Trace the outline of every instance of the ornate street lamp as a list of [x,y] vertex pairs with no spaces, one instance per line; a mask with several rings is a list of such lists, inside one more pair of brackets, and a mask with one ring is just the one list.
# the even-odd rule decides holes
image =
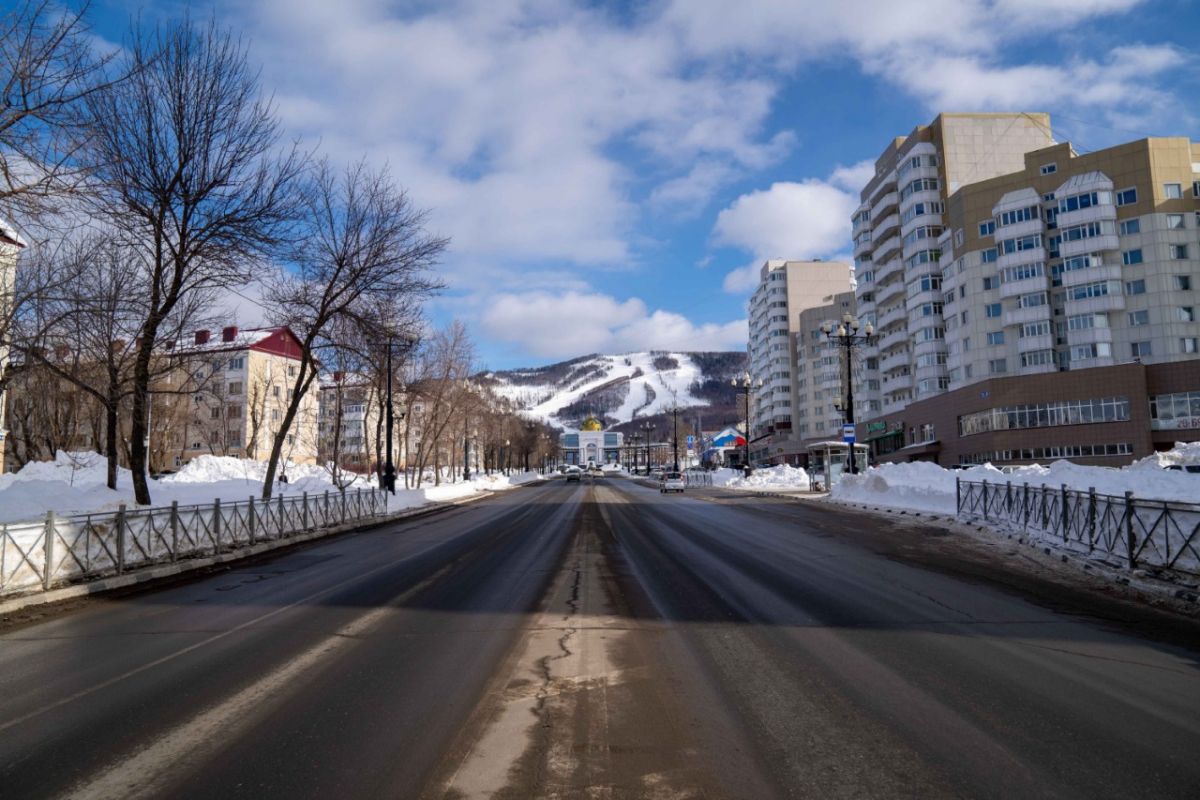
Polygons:
[[750,460],[750,448],[751,430],[750,407],[752,390],[763,388],[764,382],[761,378],[752,381],[750,373],[746,372],[739,378],[735,377],[730,381],[736,392],[744,395],[745,411],[744,463],[743,467],[745,476],[749,477],[753,472]]
[[640,427],[645,432],[646,446],[646,471],[648,475],[651,470],[651,456],[653,440],[654,425],[650,420],[646,420]]
[[[392,350],[394,346],[399,345],[405,354],[417,345],[418,338],[409,336],[402,336],[398,342],[389,337],[386,343],[386,408],[385,412],[386,420],[386,461],[381,479],[381,488],[395,494],[395,469],[393,457],[393,434],[394,424]],[[403,420],[403,411],[401,416]]]
[[[829,341],[841,349],[843,356],[844,401],[841,405],[843,425],[854,425],[854,411],[852,369],[852,351],[857,347],[870,344],[874,338],[874,326],[868,322],[859,334],[860,323],[858,319],[849,313],[845,313],[836,328],[829,320],[821,324],[821,329]],[[856,458],[854,451],[855,445],[852,441],[848,446],[849,474],[857,474]]]

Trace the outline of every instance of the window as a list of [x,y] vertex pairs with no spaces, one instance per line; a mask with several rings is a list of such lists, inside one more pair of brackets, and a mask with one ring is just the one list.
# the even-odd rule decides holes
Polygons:
[[1020,337],[1024,338],[1029,337],[1046,335],[1050,335],[1050,322],[1047,320],[1040,321],[1023,324],[1020,329]]
[[1120,235],[1131,235],[1140,233],[1140,218],[1132,218],[1132,219],[1121,221],[1119,225],[1119,231]]
[[1020,360],[1022,367],[1040,366],[1055,363],[1055,352],[1052,350],[1039,350],[1021,354]]
[[981,259],[982,263],[991,263],[996,261],[998,257],[998,248],[990,248],[982,251],[981,254]]
[[1178,183],[1163,183],[1163,189],[1164,197],[1167,199],[1182,199],[1182,185]]
[[1067,323],[1068,331],[1085,330],[1095,328],[1108,328],[1108,317],[1104,314],[1084,314],[1082,315],[1075,315],[1068,318]]
[[1151,342],[1147,341],[1131,342],[1131,353],[1134,358],[1152,355],[1152,351],[1151,346]]
[[1198,341],[1197,337],[1186,337],[1180,339],[1180,346],[1181,352],[1193,354],[1199,352],[1198,347]]
[[987,333],[987,341],[989,345],[1003,345],[1005,342],[1004,331],[995,331]]
[[1125,265],[1134,265],[1143,263],[1143,255],[1142,250],[1140,248],[1122,252],[1122,263]]
[[1042,238],[1040,234],[1028,235],[1030,236],[1018,237],[1004,240],[999,243],[999,251],[1005,255],[1035,249],[1042,247]]
[[1138,279],[1136,280],[1126,282],[1125,286],[1126,294],[1129,295],[1138,295],[1146,293],[1145,280],[1143,279]]
[[228,371],[234,371],[243,369],[245,365],[245,361],[244,357],[236,357],[229,360],[227,367]]
[[1000,277],[1003,283],[1008,283],[1031,278],[1044,276],[1045,272],[1045,266],[1043,262],[1036,262],[1034,263],[1005,268],[1001,270]]
[[1176,275],[1174,283],[1177,290],[1186,291],[1191,290],[1192,287],[1191,276],[1187,275]]
[[1007,364],[1006,359],[994,359],[989,361],[989,370],[991,374],[1002,374],[1007,372]]
[[290,446],[295,444],[295,436],[289,433],[286,438],[286,443]]
[[1062,240],[1070,242],[1105,235],[1110,235],[1114,233],[1113,223],[1107,220],[1090,222],[1083,224],[1069,227],[1062,230]]
[[962,247],[965,238],[964,233],[962,229],[957,229],[954,233],[954,246],[958,248]]
[[1001,315],[1002,308],[1001,303],[992,303],[985,306],[985,316],[989,318],[995,318]]
[[275,398],[279,398],[281,395],[281,386],[275,385],[270,388],[272,388],[272,396]]
[[[1108,281],[1103,281],[1072,287],[1069,291],[1069,299],[1077,301],[1095,297],[1102,297],[1110,294],[1113,288]],[[1142,283],[1144,292],[1144,280]],[[1119,290],[1119,283],[1117,287]]]
[[1068,425],[1126,421],[1130,420],[1130,404],[1127,397],[1108,397],[1078,400],[1054,401],[1046,403],[1026,404],[992,408],[958,417],[960,435],[964,436],[1000,430],[1052,427]]
[[1169,247],[1170,258],[1174,260],[1183,260],[1188,258],[1187,244],[1171,244]]
[[282,414],[280,409],[272,409],[271,417],[272,421],[280,421]]
[[221,411],[220,407],[212,407],[210,410],[210,419],[216,420],[221,418]]
[[1057,170],[1057,164],[1052,162],[1041,166],[1040,169],[1040,175],[1047,175],[1055,173]]
[[1019,308],[1028,308],[1044,306],[1048,304],[1049,300],[1046,292],[1039,292],[1021,295],[1018,302]]
[[1097,206],[1111,204],[1112,200],[1111,194],[1107,191],[1099,192],[1093,191],[1062,198],[1058,202],[1057,209],[1058,213],[1066,213]]
[[295,377],[297,373],[297,366],[293,365],[289,365],[288,368],[287,373],[289,377]]
[[911,182],[902,189],[900,196],[900,202],[903,202],[915,193],[923,191],[937,191],[939,188],[939,181],[935,178],[920,178]]
[[1137,192],[1136,188],[1130,188],[1116,192],[1116,206],[1124,206],[1133,204],[1137,202]]
[[1003,227],[1026,221],[1040,219],[1040,206],[1035,205],[1011,211],[1002,212],[997,221],[998,226]]
[[982,287],[985,291],[997,288],[998,284],[998,278],[994,276],[987,276],[982,279]]
[[1183,214],[1166,214],[1167,229],[1185,229],[1185,218]]
[[1200,181],[1194,181],[1192,186],[1193,196],[1196,198],[1200,198]]
[[1067,272],[1102,266],[1103,262],[1101,257],[1097,255],[1085,255],[1065,259],[1062,264],[1062,271]]
[[243,391],[243,384],[240,382],[230,382],[228,385],[227,395],[241,395]]
[[1070,360],[1075,361],[1089,360],[1099,358],[1107,358],[1111,356],[1111,345],[1108,343],[1097,343],[1073,346],[1070,351]]
[[1193,322],[1196,320],[1194,312],[1194,307],[1189,306],[1185,307],[1177,307],[1177,315],[1179,320],[1185,322]]
[[1149,324],[1149,310],[1138,310],[1140,311],[1129,312],[1128,317],[1130,326],[1140,326]]
[[990,236],[994,234],[996,228],[996,224],[995,220],[988,220],[979,224],[979,233],[980,237]]
[[226,410],[226,417],[230,419],[239,419],[241,416],[241,406],[237,405],[229,405]]

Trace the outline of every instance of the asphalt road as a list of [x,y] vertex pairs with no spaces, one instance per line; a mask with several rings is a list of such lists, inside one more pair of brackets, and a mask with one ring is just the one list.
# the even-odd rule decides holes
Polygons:
[[891,529],[880,519],[832,509],[704,492],[667,496],[627,480],[525,487],[450,512],[336,539],[194,581],[102,602],[0,635],[0,797],[340,798],[411,797],[1200,797],[1200,646],[1191,623],[1154,628],[1156,616],[1123,616],[1101,601],[1007,574],[1008,565],[957,557],[952,540]]

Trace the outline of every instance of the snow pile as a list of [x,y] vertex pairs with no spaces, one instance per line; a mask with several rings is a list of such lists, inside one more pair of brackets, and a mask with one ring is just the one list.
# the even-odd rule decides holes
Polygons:
[[766,468],[756,468],[748,479],[740,470],[722,469],[713,472],[713,485],[733,489],[756,490],[770,489],[781,490],[808,491],[811,485],[809,475],[805,470],[784,464]]
[[[95,453],[59,453],[54,461],[29,463],[17,473],[0,475],[0,523],[39,520],[51,509],[61,516],[116,510],[122,502],[132,509],[135,505],[130,471],[118,470],[118,490],[108,490],[106,459]],[[267,463],[205,454],[189,462],[176,474],[148,480],[153,506],[210,504],[217,498],[230,503],[260,497]],[[474,476],[470,482],[445,482],[436,487],[430,475],[421,489],[399,489],[387,506],[392,510],[453,500],[487,491],[501,491],[539,478],[536,472],[510,475]],[[338,490],[324,467],[287,463],[288,484],[275,483],[273,496],[315,495]],[[374,475],[356,476],[349,489],[364,489],[374,487]]]
[[861,475],[842,475],[832,492],[833,500],[953,515],[956,511],[955,478],[966,481],[1042,485],[1082,490],[1095,489],[1097,493],[1120,496],[1129,491],[1139,498],[1191,502],[1200,500],[1200,475],[1164,469],[1165,465],[1200,463],[1200,443],[1179,443],[1173,450],[1155,454],[1123,468],[1085,466],[1066,461],[1056,461],[1047,466],[1036,465],[1017,467],[1003,472],[989,464],[965,470],[948,470],[928,462],[885,464],[871,468]]

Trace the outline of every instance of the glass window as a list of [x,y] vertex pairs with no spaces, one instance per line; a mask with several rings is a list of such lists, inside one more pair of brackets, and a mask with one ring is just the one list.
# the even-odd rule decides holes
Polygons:
[[1151,343],[1150,341],[1131,342],[1131,355],[1136,358],[1139,357],[1149,356],[1152,354]]
[[1177,312],[1178,320],[1186,322],[1194,322],[1196,318],[1195,319],[1194,307],[1190,306],[1186,306],[1182,307],[1178,307]]
[[1167,229],[1183,229],[1185,226],[1185,218],[1183,214],[1166,214]]
[[1198,339],[1195,337],[1186,337],[1180,339],[1180,344],[1181,352],[1185,353],[1194,354],[1198,352]]
[[1143,263],[1143,255],[1142,251],[1139,247],[1138,249],[1129,250],[1122,253],[1122,263],[1125,265],[1134,265]]
[[1000,303],[994,303],[986,305],[985,309],[985,317],[992,318],[998,317],[1001,315],[1002,307]]
[[1149,324],[1149,310],[1140,310],[1138,311],[1130,312],[1128,315],[1130,326],[1140,326]]
[[1127,295],[1135,295],[1144,294],[1146,290],[1144,278],[1126,282],[1125,287]]
[[1163,186],[1164,197],[1167,199],[1182,199],[1182,185],[1178,183],[1164,183]]
[[1171,259],[1176,260],[1183,260],[1188,258],[1188,249],[1186,244],[1171,244],[1169,247],[1169,254]]
[[979,224],[979,235],[982,237],[993,235],[996,228],[996,224],[995,220],[989,220]]
[[1137,192],[1136,188],[1129,188],[1116,193],[1116,205],[1119,206],[1131,205],[1137,202]]
[[1120,235],[1130,235],[1140,233],[1140,218],[1132,218],[1132,219],[1121,221],[1119,224],[1119,231]]
[[1175,289],[1186,291],[1192,288],[1191,276],[1187,275],[1175,275]]
[[987,333],[987,341],[989,345],[1001,345],[1005,343],[1004,332],[1002,331],[995,331]]

